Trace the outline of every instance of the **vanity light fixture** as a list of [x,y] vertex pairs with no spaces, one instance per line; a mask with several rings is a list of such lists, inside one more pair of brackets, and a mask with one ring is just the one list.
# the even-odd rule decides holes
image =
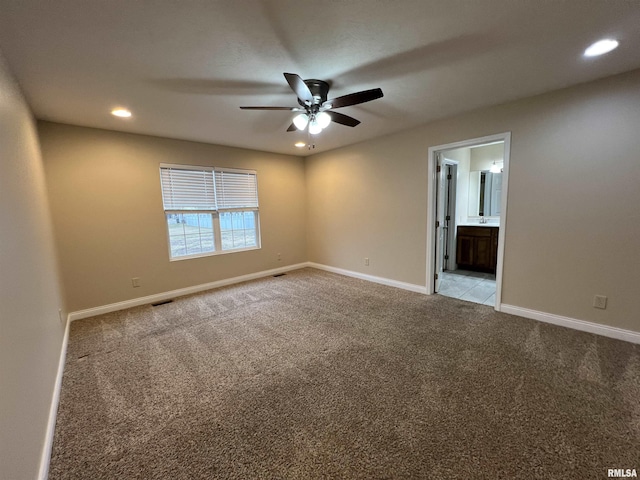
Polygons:
[[128,118],[132,116],[132,114],[129,110],[122,108],[116,108],[111,111],[112,115],[123,118]]
[[618,47],[619,43],[617,40],[611,39],[604,39],[596,42],[587,48],[584,52],[584,57],[592,57],[602,55],[611,51]]

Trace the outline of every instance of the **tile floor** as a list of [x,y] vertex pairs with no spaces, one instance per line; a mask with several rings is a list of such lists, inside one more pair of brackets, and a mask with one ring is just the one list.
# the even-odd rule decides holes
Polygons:
[[442,295],[491,306],[495,306],[496,278],[494,274],[485,273],[462,270],[457,270],[453,271],[444,271],[442,279],[440,289],[437,293]]

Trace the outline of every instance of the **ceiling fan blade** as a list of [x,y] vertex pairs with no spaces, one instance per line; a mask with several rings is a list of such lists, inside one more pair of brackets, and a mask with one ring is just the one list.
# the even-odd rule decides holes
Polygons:
[[354,127],[361,123],[360,121],[354,118],[334,111],[328,110],[325,112],[330,115],[332,121],[337,123],[351,127]]
[[299,75],[290,73],[283,73],[286,79],[292,89],[296,94],[298,98],[304,102],[313,103],[313,96],[308,86],[307,86]]
[[297,131],[298,130],[294,123],[293,123],[287,128],[287,132]]
[[328,108],[339,108],[364,103],[383,97],[383,91],[379,88],[358,92],[342,96],[332,99],[326,101],[323,105],[324,106],[332,105]]
[[241,106],[240,109],[255,110],[281,110],[294,111],[301,110],[297,107],[287,107],[267,106]]

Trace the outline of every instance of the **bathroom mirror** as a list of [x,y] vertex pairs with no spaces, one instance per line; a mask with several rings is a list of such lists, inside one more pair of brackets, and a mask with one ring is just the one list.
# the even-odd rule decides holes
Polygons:
[[499,217],[501,208],[501,195],[502,173],[492,173],[486,169],[482,171],[471,171],[469,174],[469,204],[468,217],[475,217],[480,216],[489,217]]

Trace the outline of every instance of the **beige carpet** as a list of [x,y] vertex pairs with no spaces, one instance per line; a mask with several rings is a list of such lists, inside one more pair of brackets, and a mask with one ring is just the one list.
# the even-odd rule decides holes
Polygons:
[[181,298],[160,307],[144,306],[72,323],[49,479],[303,479],[312,478],[377,479],[406,478],[445,479],[605,479],[609,468],[640,468],[640,350],[638,346],[494,312],[493,308],[439,296],[426,296],[307,268],[277,278],[273,277]]

